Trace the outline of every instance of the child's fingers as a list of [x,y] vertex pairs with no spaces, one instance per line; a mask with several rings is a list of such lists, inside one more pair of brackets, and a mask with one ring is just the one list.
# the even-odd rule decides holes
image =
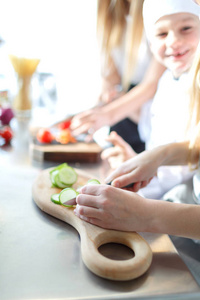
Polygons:
[[112,157],[108,158],[108,160],[111,170],[114,170],[120,166],[123,162],[124,161],[123,158],[116,156],[110,156]]
[[106,149],[102,152],[101,157],[103,159],[107,159],[113,156],[117,156],[117,155],[121,154],[121,152],[119,148],[120,147],[111,147]]
[[99,210],[95,208],[91,207],[83,206],[77,204],[76,208],[75,208],[74,212],[78,217],[82,216],[86,217],[90,218],[88,217],[98,218],[99,214]]
[[96,198],[95,196],[80,194],[76,197],[76,201],[77,205],[81,205],[89,207],[92,207],[96,209],[99,208],[98,201],[97,203]]
[[113,130],[107,138],[107,140],[113,144],[114,145],[124,146],[123,147],[130,144],[128,144],[128,143],[123,140],[123,138],[114,131]]

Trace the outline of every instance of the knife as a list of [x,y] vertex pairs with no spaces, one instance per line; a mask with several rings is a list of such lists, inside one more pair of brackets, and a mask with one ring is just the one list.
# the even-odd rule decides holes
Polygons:
[[[121,188],[132,188],[134,185],[134,183],[131,183],[127,185]],[[111,182],[110,182],[108,183],[107,184],[107,185],[111,185]]]

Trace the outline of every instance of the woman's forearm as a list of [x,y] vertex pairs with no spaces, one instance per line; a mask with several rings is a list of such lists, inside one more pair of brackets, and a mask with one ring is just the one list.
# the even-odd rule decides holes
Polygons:
[[156,91],[157,85],[158,84],[152,84],[148,83],[146,84],[141,84],[135,87],[130,91],[116,100],[110,103],[102,108],[105,114],[106,114],[110,117],[108,117],[110,124],[108,125],[112,125],[131,115],[131,113],[138,111],[146,101],[150,100],[154,95]]
[[161,65],[153,58],[148,69],[142,82],[128,92],[127,93],[103,108],[104,113],[108,116],[109,124],[110,126],[118,122],[132,114],[133,112],[137,112],[141,108],[144,103],[153,98],[156,92],[157,88],[158,82],[165,69],[166,68]]

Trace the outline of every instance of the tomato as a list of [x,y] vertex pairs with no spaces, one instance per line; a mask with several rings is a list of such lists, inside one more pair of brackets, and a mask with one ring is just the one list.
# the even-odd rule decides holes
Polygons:
[[68,129],[64,129],[62,130],[61,130],[56,138],[57,142],[58,142],[62,144],[67,144],[71,142],[71,143],[75,143],[76,141],[76,140],[71,134],[70,130]]
[[10,142],[13,136],[13,134],[10,128],[9,127],[5,127],[1,132],[0,130],[0,136],[4,139],[6,144]]
[[69,128],[71,124],[71,120],[66,120],[68,121],[65,121],[61,123],[58,125],[59,129],[63,130],[64,129],[68,129]]
[[50,131],[51,130],[49,130],[45,128],[40,128],[38,131],[37,136],[37,140],[41,143],[51,143],[53,141],[54,137]]

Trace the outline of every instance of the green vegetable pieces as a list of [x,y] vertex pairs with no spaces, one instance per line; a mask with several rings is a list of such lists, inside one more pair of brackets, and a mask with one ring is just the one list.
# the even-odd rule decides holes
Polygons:
[[62,164],[50,171],[50,178],[52,183],[52,187],[57,187],[63,189],[69,187],[71,187],[77,180],[77,175],[74,169],[66,164],[68,163],[64,163]]
[[[77,191],[72,187],[75,182],[76,184],[78,178],[77,174],[73,168],[67,165],[69,164],[65,163],[59,165],[52,170],[50,172],[50,177],[52,185],[52,187],[56,187],[62,189],[62,191],[61,192],[56,194],[52,194],[51,199],[52,202],[66,207],[72,207],[77,204],[76,203],[76,198],[79,193],[77,189]],[[100,184],[100,182],[96,179],[92,179],[88,180],[87,185],[96,184]]]

